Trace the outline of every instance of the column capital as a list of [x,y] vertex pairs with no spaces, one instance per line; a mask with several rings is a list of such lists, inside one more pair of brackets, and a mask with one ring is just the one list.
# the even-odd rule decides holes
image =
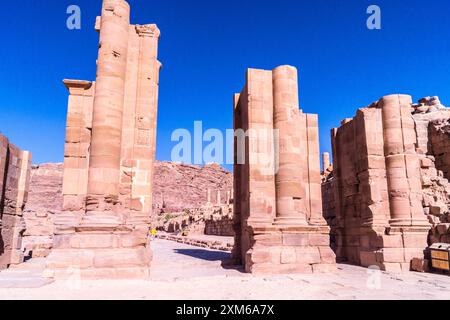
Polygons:
[[159,38],[160,36],[160,31],[156,24],[148,24],[144,25],[135,25],[136,33],[140,36],[144,37],[148,37]]
[[93,84],[93,82],[92,81],[78,80],[68,79],[64,79],[63,82],[66,87],[71,95],[84,95],[85,91],[86,91],[92,88]]

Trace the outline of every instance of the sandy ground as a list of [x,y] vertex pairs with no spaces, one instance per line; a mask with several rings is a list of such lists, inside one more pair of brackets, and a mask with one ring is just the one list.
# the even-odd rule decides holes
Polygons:
[[220,263],[229,257],[229,253],[213,251],[162,240],[155,240],[153,244],[154,256],[151,280],[147,281],[81,281],[75,280],[59,281],[44,285],[41,275],[44,260],[34,260],[18,268],[0,272],[0,299],[146,299],[219,300],[237,299],[241,300],[308,299],[334,300],[351,299],[450,299],[450,277],[445,275],[411,273],[403,274],[391,274],[348,265],[339,265],[338,273],[332,274],[297,275],[268,277],[257,277],[246,274],[236,269],[224,269]]

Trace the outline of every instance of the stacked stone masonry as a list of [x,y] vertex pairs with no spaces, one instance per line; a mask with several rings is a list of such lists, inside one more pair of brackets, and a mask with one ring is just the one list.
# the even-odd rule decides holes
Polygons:
[[22,245],[22,249],[27,257],[39,258],[48,256],[53,246],[54,228],[54,216],[61,213],[62,207],[62,197],[63,165],[59,163],[55,164],[49,163],[50,164],[33,165],[31,171],[30,185],[28,199],[23,213],[26,227],[24,234]]
[[253,69],[247,71],[247,81],[241,93],[234,96],[234,127],[236,131],[234,179],[235,202],[234,225],[236,235],[233,256],[236,261],[243,264],[247,272],[267,274],[288,273],[308,273],[335,270],[335,256],[330,247],[329,238],[329,229],[322,215],[320,165],[318,135],[318,115],[304,114],[299,108],[297,70],[290,66],[281,66],[272,71]]
[[79,269],[83,278],[148,278],[151,258],[151,253],[148,243],[148,233],[152,208],[152,185],[155,151],[159,72],[162,64],[157,60],[158,42],[160,33],[156,25],[130,25],[130,6],[125,0],[103,0],[102,16],[96,19],[96,29],[100,34],[96,81],[64,80],[69,92],[63,184],[63,211],[55,216],[54,248],[48,260],[46,277],[64,278],[70,276],[69,268]]
[[341,127],[332,130],[333,164],[330,172],[323,171],[324,181],[322,185],[324,215],[332,229],[331,240],[339,260],[365,266],[376,266],[389,271],[409,271],[413,260],[422,260],[427,258],[426,249],[430,244],[448,239],[446,235],[448,231],[447,217],[449,201],[449,183],[445,176],[446,165],[444,160],[436,162],[438,158],[445,159],[446,150],[445,123],[450,117],[450,112],[440,104],[436,97],[423,99],[417,104],[413,104],[410,95],[392,95],[384,97],[368,107],[359,109],[355,117],[343,121]]
[[5,269],[12,265],[16,265],[24,262],[24,255],[22,249],[22,239],[25,228],[25,222],[23,218],[23,211],[28,195],[30,177],[31,161],[31,154],[27,151],[23,151],[18,148],[9,142],[8,138],[0,134],[0,234],[0,270]]

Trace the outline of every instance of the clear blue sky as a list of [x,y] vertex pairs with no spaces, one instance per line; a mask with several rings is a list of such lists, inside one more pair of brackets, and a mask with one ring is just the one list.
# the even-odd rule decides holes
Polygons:
[[[415,100],[428,95],[439,95],[444,104],[450,105],[450,0],[276,0],[159,0],[129,0],[132,7],[132,23],[157,23],[162,33],[160,45],[160,59],[164,65],[160,81],[160,89],[157,158],[168,161],[173,144],[170,140],[172,130],[179,128],[192,128],[194,120],[202,120],[205,128],[232,128],[232,95],[242,89],[246,67],[271,69],[282,64],[296,65],[299,69],[301,106],[304,111],[319,114],[322,151],[330,150],[329,131],[343,119],[354,115],[357,108],[367,105],[384,95],[394,93],[410,93]],[[60,81],[64,78],[94,80],[98,35],[93,29],[95,18],[100,12],[101,0],[24,0],[2,2],[0,29],[2,45],[0,60],[0,105],[1,113],[0,130],[19,146],[32,151],[35,163],[63,161],[67,91]],[[66,8],[72,4],[80,5],[82,12],[82,30],[72,32],[66,28]],[[366,8],[372,4],[380,5],[382,12],[382,31],[373,31],[366,29]]]

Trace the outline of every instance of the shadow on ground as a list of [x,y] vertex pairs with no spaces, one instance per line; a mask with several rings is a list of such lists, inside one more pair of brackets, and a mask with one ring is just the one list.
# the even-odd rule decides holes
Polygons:
[[174,251],[175,253],[207,261],[220,261],[223,269],[234,270],[244,273],[243,266],[233,264],[232,257],[231,253],[227,252],[214,251],[199,249],[175,249]]
[[175,249],[174,251],[175,253],[184,255],[203,260],[210,261],[227,261],[227,260],[231,259],[231,254],[226,252],[215,251],[211,251],[199,249]]

